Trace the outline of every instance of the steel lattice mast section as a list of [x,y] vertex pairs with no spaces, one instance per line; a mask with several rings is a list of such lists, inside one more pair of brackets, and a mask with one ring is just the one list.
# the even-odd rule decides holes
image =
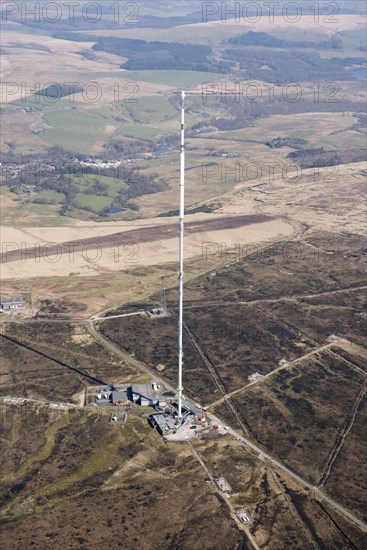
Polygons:
[[183,352],[183,293],[184,271],[184,229],[185,197],[184,193],[185,175],[185,91],[181,91],[181,137],[180,160],[180,182],[179,186],[180,194],[179,223],[179,306],[178,335],[178,418],[182,419],[182,395],[183,391],[182,380]]

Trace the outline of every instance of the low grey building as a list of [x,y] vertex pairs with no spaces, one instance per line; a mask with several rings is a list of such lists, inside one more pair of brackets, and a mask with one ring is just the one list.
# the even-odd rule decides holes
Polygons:
[[23,298],[18,297],[16,298],[1,298],[0,301],[0,308],[4,311],[10,311],[18,309],[22,309],[25,307],[25,303],[23,299]]
[[169,415],[163,413],[154,414],[150,415],[149,419],[152,426],[157,428],[158,432],[162,435],[175,431],[177,427],[174,423]]
[[232,492],[232,488],[224,476],[219,476],[221,477],[215,478],[215,481],[218,487],[223,493],[227,493]]

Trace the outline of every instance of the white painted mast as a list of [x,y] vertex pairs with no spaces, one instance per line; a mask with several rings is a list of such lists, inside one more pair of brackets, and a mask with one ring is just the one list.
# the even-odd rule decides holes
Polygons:
[[185,174],[185,97],[185,92],[181,91],[181,138],[180,161],[180,185],[179,183],[180,195],[179,222],[179,311],[178,330],[179,334],[178,339],[178,418],[182,419],[182,395],[183,391],[182,380],[183,352],[183,293],[184,271],[184,228],[185,198],[184,194]]

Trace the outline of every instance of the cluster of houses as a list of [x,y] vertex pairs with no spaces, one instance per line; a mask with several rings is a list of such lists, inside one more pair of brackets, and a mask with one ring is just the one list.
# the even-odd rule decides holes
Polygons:
[[137,162],[143,160],[140,158],[130,158],[122,160],[116,161],[111,160],[103,161],[100,159],[94,159],[88,158],[84,160],[73,159],[73,164],[78,166],[99,169],[113,169],[118,168],[125,165],[129,165],[127,164]]

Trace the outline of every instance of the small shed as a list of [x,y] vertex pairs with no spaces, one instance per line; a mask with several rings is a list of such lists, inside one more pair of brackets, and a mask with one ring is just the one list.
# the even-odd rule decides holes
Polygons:
[[207,417],[206,412],[202,408],[195,405],[191,405],[190,408],[191,414],[192,412],[196,421],[202,421],[200,422],[206,421]]
[[215,481],[218,487],[223,493],[227,493],[232,492],[232,488],[224,476],[219,476],[221,477],[215,478]]
[[248,513],[247,509],[243,508],[244,509],[237,510],[236,513],[237,517],[244,523],[248,523],[252,521],[251,518],[250,514]]

